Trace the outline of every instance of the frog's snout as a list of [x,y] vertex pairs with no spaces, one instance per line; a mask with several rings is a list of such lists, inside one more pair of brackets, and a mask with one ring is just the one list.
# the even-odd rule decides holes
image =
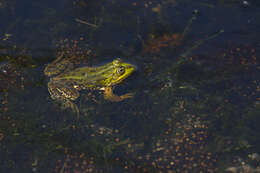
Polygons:
[[130,64],[126,67],[133,70],[134,71],[136,71],[138,68],[136,65]]

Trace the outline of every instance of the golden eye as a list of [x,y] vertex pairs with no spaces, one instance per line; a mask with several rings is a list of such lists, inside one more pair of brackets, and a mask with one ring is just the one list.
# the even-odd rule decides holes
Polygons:
[[125,68],[122,66],[121,66],[117,69],[117,74],[118,72],[121,76],[125,71]]

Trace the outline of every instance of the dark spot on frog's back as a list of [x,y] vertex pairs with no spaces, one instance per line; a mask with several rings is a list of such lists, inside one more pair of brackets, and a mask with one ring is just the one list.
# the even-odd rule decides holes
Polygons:
[[107,75],[107,73],[106,72],[102,72],[101,74],[102,76],[106,76],[109,77],[114,75],[112,74]]

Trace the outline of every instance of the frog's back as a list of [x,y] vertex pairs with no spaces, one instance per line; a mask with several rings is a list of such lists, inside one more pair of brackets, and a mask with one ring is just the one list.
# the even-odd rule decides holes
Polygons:
[[104,87],[109,85],[107,81],[107,79],[111,78],[113,75],[113,66],[105,65],[106,66],[90,67],[85,67],[77,68],[72,71],[67,72],[59,75],[53,78],[53,80],[57,80],[61,81],[61,80],[67,83],[71,83],[75,85],[79,85],[83,86],[84,84],[84,88],[97,88]]

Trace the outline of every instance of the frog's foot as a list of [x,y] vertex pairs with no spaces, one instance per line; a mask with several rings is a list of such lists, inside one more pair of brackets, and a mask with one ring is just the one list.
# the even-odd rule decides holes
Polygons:
[[73,112],[76,113],[78,120],[79,118],[79,110],[77,105],[71,101],[70,100],[66,100],[62,102],[62,109],[72,109]]
[[113,87],[106,87],[104,93],[104,98],[107,100],[114,101],[112,102],[117,102],[121,101],[125,99],[132,98],[134,94],[135,93],[129,93],[119,96],[114,94],[112,88]]
[[79,93],[76,88],[70,87],[65,84],[65,83],[53,81],[50,81],[48,84],[48,89],[52,99],[55,100],[61,104],[61,108],[64,109],[71,108],[73,112],[75,112],[79,117],[79,110],[76,104],[73,103],[73,101],[77,99],[79,97]]
[[64,53],[64,52],[59,56],[58,56],[56,60],[55,60],[51,63],[46,66],[44,70],[44,74],[49,77],[52,76],[57,75],[63,72],[64,73],[73,69],[74,68],[74,64],[67,59],[63,59]]

